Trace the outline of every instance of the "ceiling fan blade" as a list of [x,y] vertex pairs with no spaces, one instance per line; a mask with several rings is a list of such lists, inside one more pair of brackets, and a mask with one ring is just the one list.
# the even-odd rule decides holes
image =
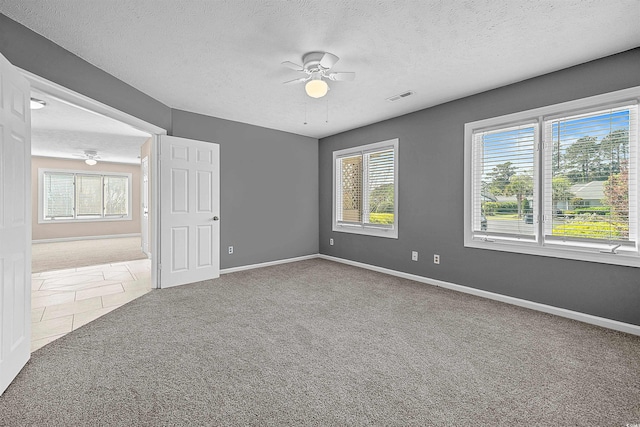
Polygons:
[[301,66],[296,64],[289,61],[285,61],[280,64],[288,68],[292,69],[296,71],[304,71],[304,68]]
[[332,68],[339,59],[340,58],[335,55],[327,52],[325,52],[323,56],[320,60],[320,66],[324,68],[324,69],[328,69]]
[[353,81],[355,78],[355,72],[336,72],[328,74],[328,78],[331,80],[336,81]]
[[309,79],[307,78],[309,77],[302,77],[300,78],[284,82],[282,83],[286,85],[289,84],[301,83]]

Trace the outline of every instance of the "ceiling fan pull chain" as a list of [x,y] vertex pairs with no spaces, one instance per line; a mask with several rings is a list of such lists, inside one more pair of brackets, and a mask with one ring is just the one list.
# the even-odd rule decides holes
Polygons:
[[328,123],[329,115],[329,100],[330,99],[326,98],[326,118],[325,123],[329,124]]
[[305,113],[304,118],[304,125],[307,125],[307,103],[308,105],[306,98],[305,99],[304,104],[305,108],[304,109]]

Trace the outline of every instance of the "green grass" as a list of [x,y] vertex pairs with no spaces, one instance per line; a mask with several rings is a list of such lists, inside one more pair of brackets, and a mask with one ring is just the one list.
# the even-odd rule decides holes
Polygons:
[[487,220],[516,220],[520,219],[517,214],[497,214],[495,215],[486,215]]
[[369,222],[373,224],[393,224],[394,222],[394,214],[392,213],[370,213],[369,216]]

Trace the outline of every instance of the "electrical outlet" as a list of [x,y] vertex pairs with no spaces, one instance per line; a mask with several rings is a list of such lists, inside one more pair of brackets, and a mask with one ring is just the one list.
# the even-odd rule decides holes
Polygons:
[[434,259],[433,257],[434,263],[435,264],[440,264],[440,255],[436,254],[434,254]]
[[418,261],[418,252],[416,251],[412,251],[412,261]]
[[234,250],[233,246],[229,246],[228,249],[228,254],[233,254]]
[[334,245],[334,239],[332,238],[330,238],[330,245]]

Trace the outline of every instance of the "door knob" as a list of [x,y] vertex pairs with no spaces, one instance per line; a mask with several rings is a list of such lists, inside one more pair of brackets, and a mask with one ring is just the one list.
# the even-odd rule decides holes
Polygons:
[[211,219],[214,221],[218,221],[219,219],[219,217],[217,216],[215,216]]

